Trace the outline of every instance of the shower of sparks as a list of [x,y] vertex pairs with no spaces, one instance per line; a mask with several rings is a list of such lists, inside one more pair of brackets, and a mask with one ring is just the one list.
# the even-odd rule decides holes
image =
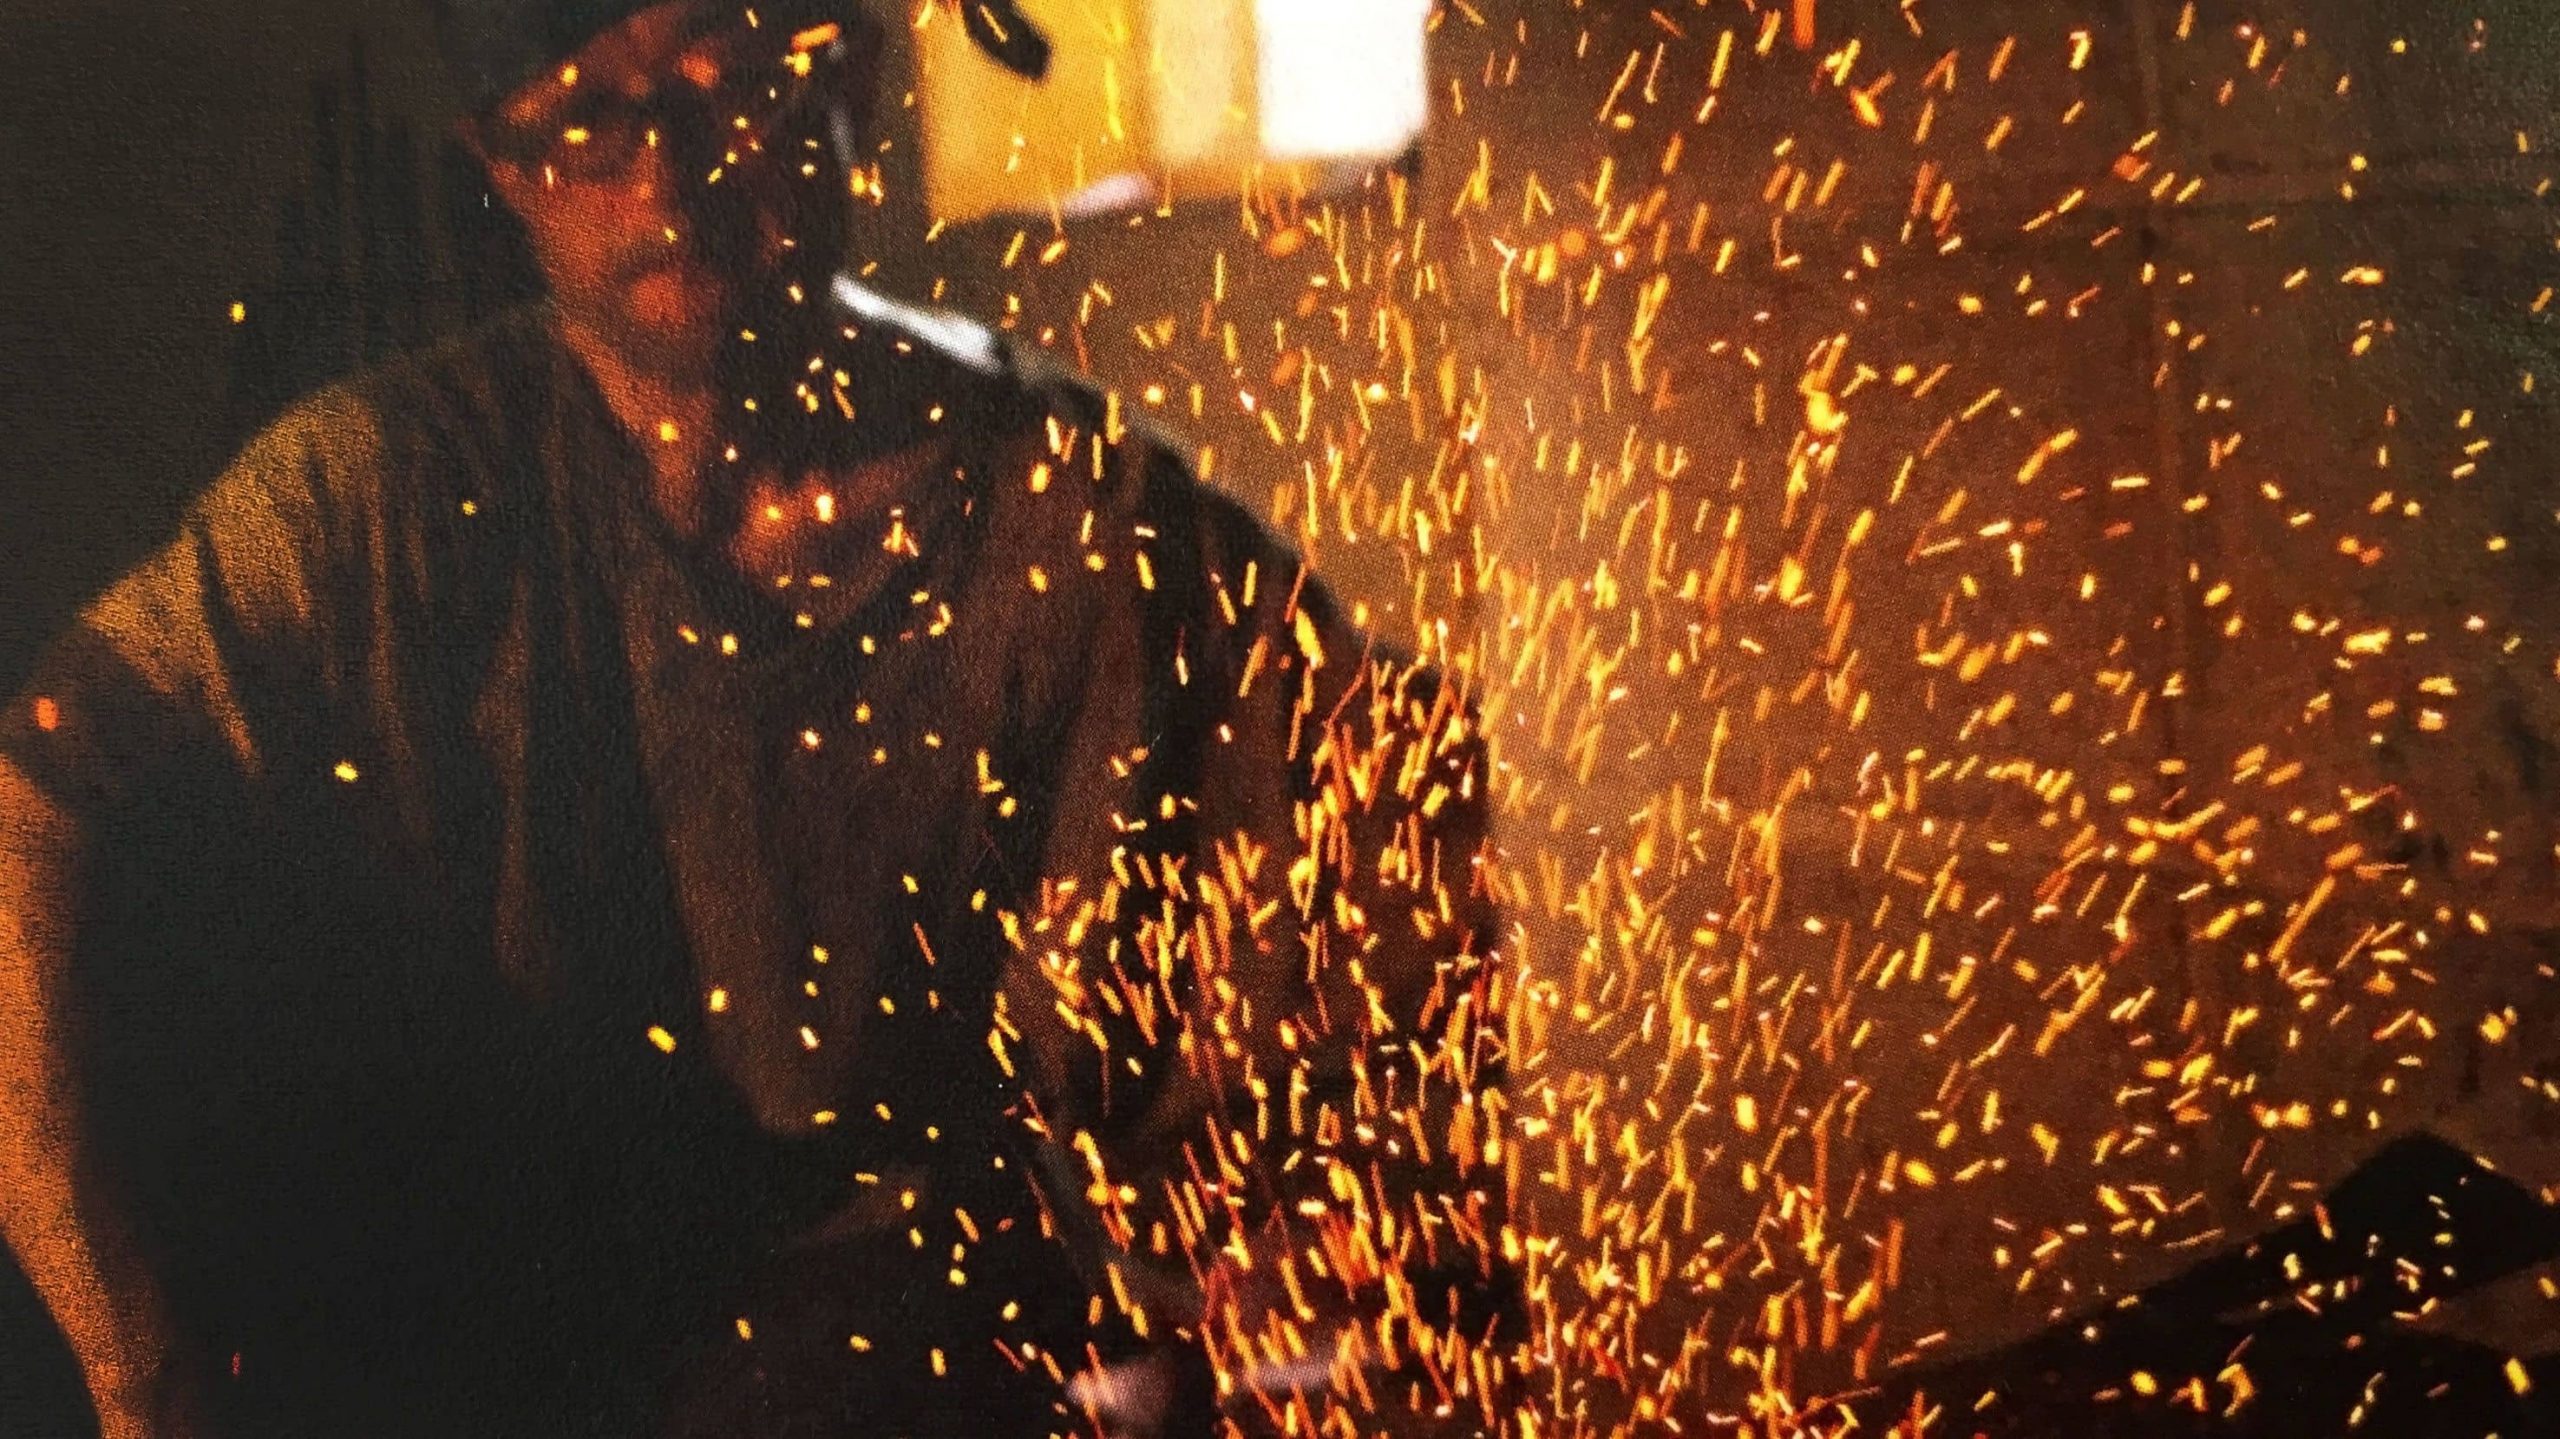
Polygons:
[[[2552,827],[2490,781],[2503,713],[2552,714],[2552,666],[2515,602],[2522,537],[2483,530],[2476,499],[2531,372],[2474,370],[2506,393],[2392,395],[2364,373],[2416,341],[2395,315],[2391,257],[2344,249],[2170,143],[2143,77],[2174,69],[2203,127],[2314,126],[2392,57],[2348,56],[2190,4],[2158,38],[2067,22],[1986,35],[1950,5],[1668,4],[1617,22],[1561,3],[1496,23],[1460,0],[1434,17],[1443,62],[1428,183],[1382,172],[1348,195],[1257,185],[1189,300],[1130,315],[1136,256],[1094,246],[1083,282],[1033,273],[1067,249],[1017,232],[979,280],[1018,334],[1071,355],[1204,440],[1201,469],[1246,495],[1358,599],[1366,621],[1462,680],[1492,742],[1511,1086],[1501,1155],[1535,1319],[1521,1432],[1791,1431],[1811,1402],[1953,1345],[1947,1328],[1987,1309],[2015,1333],[2161,1276],[2187,1255],[2298,1212],[2357,1145],[2432,1114],[2465,1063],[2521,1085],[2515,1035],[2549,975],[2500,946],[2501,917],[2548,882]],[[2237,1364],[2218,1374],[2124,1376],[2134,1396],[2227,1410],[2253,1393]],[[2305,397],[2329,390],[2322,419],[2372,396],[2353,437],[2307,431]],[[2339,141],[2340,200],[2387,177]],[[2268,339],[2320,367],[2270,374],[2256,364]]]
[[[1949,5],[1667,4],[1617,22],[1562,3],[1496,22],[1457,2],[1434,17],[1442,63],[1429,184],[1381,173],[1347,196],[1258,186],[1189,299],[1130,315],[1133,249],[1076,286],[1024,271],[1019,232],[981,282],[1017,332],[1076,357],[1204,439],[1202,470],[1251,498],[1359,600],[1366,620],[1463,680],[1492,739],[1511,1070],[1505,1165],[1536,1321],[1522,1432],[1790,1431],[1811,1401],[1952,1345],[1947,1326],[1993,1316],[2015,1333],[2158,1278],[2188,1255],[2298,1212],[2360,1143],[2431,1115],[2467,1061],[2497,1085],[2526,1084],[2514,1037],[2550,975],[2499,942],[2501,917],[2549,882],[2553,833],[2494,779],[2502,714],[2552,715],[2552,657],[2522,624],[2518,536],[2484,530],[2477,494],[2533,373],[2474,366],[2489,391],[2395,395],[2365,374],[2407,345],[2388,255],[2346,251],[2165,138],[2156,75],[2174,69],[2202,127],[2316,126],[2386,64],[2190,5],[2156,38],[2066,22],[1988,35]],[[2218,1374],[2125,1377],[2133,1394],[2225,1410],[2253,1393],[2238,1364]],[[2344,202],[2385,177],[2340,141],[2335,186]],[[2318,393],[2326,425],[2368,397],[2353,437],[2312,432],[2299,410]],[[2265,340],[2319,367],[2268,373]]]

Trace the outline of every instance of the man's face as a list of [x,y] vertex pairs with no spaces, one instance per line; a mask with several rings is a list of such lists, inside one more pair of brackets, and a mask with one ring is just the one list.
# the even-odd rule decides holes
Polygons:
[[469,126],[499,194],[520,217],[562,312],[605,339],[634,369],[678,380],[707,379],[728,331],[777,305],[793,284],[812,286],[838,258],[846,209],[843,164],[828,140],[830,120],[861,110],[868,77],[852,36],[834,26],[793,22],[793,5],[748,7],[743,0],[668,0],[601,33],[554,72],[531,82]]

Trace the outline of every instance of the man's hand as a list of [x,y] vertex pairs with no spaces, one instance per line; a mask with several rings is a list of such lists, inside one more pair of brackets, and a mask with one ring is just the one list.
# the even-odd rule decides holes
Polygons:
[[1167,1439],[1164,1428],[1173,1401],[1172,1359],[1159,1352],[1126,1362],[1080,1373],[1069,1383],[1069,1401],[1081,1410],[1105,1439]]

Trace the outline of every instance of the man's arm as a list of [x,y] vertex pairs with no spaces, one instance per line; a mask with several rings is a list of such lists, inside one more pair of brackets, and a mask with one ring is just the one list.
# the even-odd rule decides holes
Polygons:
[[[1388,1420],[1417,1382],[1450,1404],[1451,1431],[1483,1424],[1492,1381],[1468,1351],[1492,1360],[1502,1347],[1504,1178],[1493,1136],[1500,1110],[1498,915],[1479,865],[1487,843],[1488,778],[1472,710],[1452,681],[1384,651],[1353,626],[1324,585],[1232,508],[1209,504],[1202,535],[1212,593],[1192,627],[1191,682],[1216,708],[1196,787],[1206,845],[1189,885],[1203,976],[1183,1077],[1164,1108],[1193,1120],[1154,1148],[1186,1153],[1185,1174],[1216,1183],[1240,1229],[1210,1222],[1203,1336],[1231,1380],[1253,1371],[1279,1390],[1326,1388],[1297,1365],[1269,1362],[1305,1345],[1319,1377],[1349,1342],[1377,1394],[1335,1394],[1368,1424]],[[1445,1432],[1405,1415],[1396,1432]]]
[[323,696],[326,603],[344,566],[323,513],[341,516],[334,537],[344,540],[378,470],[369,412],[334,393],[305,403],[254,441],[189,511],[176,537],[97,598],[39,663],[29,693],[0,718],[0,1231],[70,1342],[102,1421],[102,1439],[176,1439],[199,1432],[202,1394],[185,1394],[175,1360],[189,1356],[146,1257],[146,1246],[82,1096],[89,1065],[129,1058],[86,1051],[73,965],[87,882],[118,858],[128,816],[172,804],[172,775],[220,772],[246,784],[274,762],[278,743]]
[[158,1288],[139,1259],[123,1209],[93,1164],[81,1108],[66,1011],[68,961],[72,950],[79,843],[73,820],[0,755],[0,1231],[69,1341],[99,1414],[101,1439],[178,1439],[193,1432],[171,1365],[171,1347]]

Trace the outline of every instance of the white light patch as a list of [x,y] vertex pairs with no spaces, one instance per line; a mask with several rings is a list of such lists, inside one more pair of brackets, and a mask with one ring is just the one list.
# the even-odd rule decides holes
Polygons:
[[1261,137],[1266,153],[1278,159],[1369,159],[1399,154],[1420,135],[1427,117],[1426,23],[1429,0],[1256,0]]

